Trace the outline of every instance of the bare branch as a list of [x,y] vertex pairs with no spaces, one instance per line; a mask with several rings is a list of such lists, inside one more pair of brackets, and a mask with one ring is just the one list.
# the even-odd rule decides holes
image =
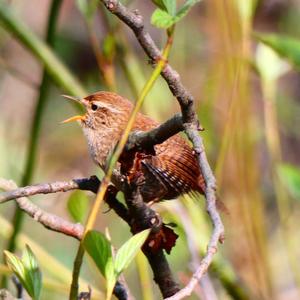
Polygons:
[[[89,178],[76,179],[66,182],[58,182],[34,185],[23,188],[18,188],[16,184],[11,180],[7,180],[0,178],[0,189],[8,191],[0,194],[1,203],[14,199],[13,196],[15,197],[19,208],[45,227],[50,230],[58,232],[75,238],[81,241],[84,231],[84,227],[79,223],[75,224],[64,219],[56,215],[46,212],[33,203],[26,197],[23,195],[30,196],[40,194],[63,192],[76,189],[89,190],[95,193],[97,192],[100,182],[96,176],[92,176]],[[125,281],[123,279],[123,282],[117,281],[113,292],[117,299],[124,300],[128,299],[133,299]],[[112,208],[117,207],[117,213],[122,213],[121,217],[124,219],[126,208],[115,199],[115,202],[112,196],[114,191],[108,190],[109,206]]]
[[[27,197],[32,196],[38,194],[46,194],[60,192],[64,192],[72,190],[77,189],[89,190],[94,191],[95,186],[96,182],[95,181],[95,176],[90,178],[75,179],[66,182],[64,181],[49,183],[38,184],[19,188],[16,187],[15,189],[4,192],[0,194],[0,203],[3,203],[13,199],[16,199],[22,197]],[[12,187],[14,185],[13,181],[10,181]]]
[[[31,187],[21,188],[18,189],[16,184],[12,180],[8,180],[0,179],[0,188],[9,191],[4,193],[10,197],[10,192],[18,196],[16,201],[20,209],[25,212],[35,220],[40,223],[47,228],[54,231],[60,232],[66,235],[71,236],[75,238],[80,240],[83,234],[84,230],[83,226],[80,224],[75,224],[71,222],[65,220],[56,215],[46,212],[33,203],[26,197],[20,195],[25,193],[25,191],[37,194],[38,192],[43,194],[45,190],[45,186],[51,187],[52,193],[57,189],[53,188],[57,183],[32,186],[32,189],[30,190]],[[65,185],[59,184],[57,185],[67,187],[67,182],[63,182]],[[73,183],[69,182],[69,188],[73,187]],[[40,190],[36,188],[40,186]],[[12,199],[6,199],[7,201]],[[50,188],[47,189],[50,190]]]
[[181,115],[176,113],[173,117],[168,120],[157,127],[147,132],[144,131],[134,132],[129,136],[126,146],[125,150],[128,151],[134,149],[134,148],[139,149],[145,149],[153,147],[154,145],[163,143],[166,140],[184,129]]
[[[161,74],[167,82],[170,89],[173,94],[177,99],[181,107],[183,126],[188,137],[192,142],[198,157],[199,166],[204,177],[206,185],[205,195],[207,206],[207,211],[212,221],[214,229],[209,243],[207,252],[188,285],[178,293],[169,299],[180,299],[189,295],[192,291],[196,284],[207,270],[217,250],[219,240],[222,244],[224,240],[224,227],[216,207],[216,181],[209,164],[206,156],[202,139],[198,133],[199,123],[194,108],[194,101],[193,97],[187,89],[181,83],[179,74],[167,63]],[[142,17],[136,10],[131,12],[117,0],[102,0],[103,3],[110,12],[114,14],[128,26],[132,30],[141,46],[150,59],[155,63],[161,56],[161,53],[150,35],[145,29]]]

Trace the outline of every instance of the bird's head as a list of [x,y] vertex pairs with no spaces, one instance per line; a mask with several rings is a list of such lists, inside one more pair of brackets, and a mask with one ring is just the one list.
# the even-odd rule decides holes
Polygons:
[[114,93],[101,91],[80,99],[75,97],[65,96],[67,98],[78,102],[83,105],[86,111],[84,115],[80,115],[74,116],[62,122],[67,123],[73,121],[78,121],[82,128],[88,144],[91,155],[95,162],[100,165],[101,168],[105,168],[107,158],[119,139],[128,121],[132,105],[130,101]]
[[79,121],[81,126],[85,129],[95,130],[107,127],[107,128],[111,128],[123,122],[127,122],[130,112],[132,108],[132,104],[128,100],[117,94],[111,92],[107,92],[101,91],[82,98],[73,97],[64,95],[65,98],[73,100],[83,105],[87,112],[83,115],[77,115],[67,119],[61,123],[67,123],[73,121]]

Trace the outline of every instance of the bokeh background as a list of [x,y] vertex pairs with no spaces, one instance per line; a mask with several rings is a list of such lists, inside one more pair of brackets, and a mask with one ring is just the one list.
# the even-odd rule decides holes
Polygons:
[[[169,61],[180,74],[183,82],[195,97],[197,110],[202,126],[206,129],[203,133],[207,154],[218,181],[218,195],[229,211],[222,214],[226,230],[226,242],[221,247],[208,274],[197,288],[191,299],[300,299],[300,239],[299,235],[300,215],[300,155],[300,77],[298,72],[300,51],[300,32],[299,28],[300,2],[296,0],[235,1],[205,0],[194,6],[187,17],[177,24],[174,43]],[[8,25],[4,15],[11,11],[23,30],[33,32],[40,40],[45,40],[49,13],[54,2],[46,0],[0,1],[0,177],[12,179],[19,185],[83,177],[102,173],[92,162],[87,151],[86,143],[78,124],[61,125],[60,121],[74,114],[77,110],[60,96],[73,91],[56,84],[51,76],[42,84],[44,65],[32,49],[28,49]],[[111,89],[134,101],[153,69],[130,31],[117,19],[107,13],[99,1],[97,11],[91,17],[81,11],[80,1],[63,0],[61,4],[51,49],[81,83],[87,93]],[[175,230],[179,235],[176,247],[168,257],[177,279],[183,285],[187,282],[205,250],[211,229],[205,210],[204,198],[197,201],[185,197],[177,201],[169,201],[155,206],[167,222],[177,223]],[[39,260],[44,278],[43,299],[67,299],[73,261],[78,243],[70,238],[47,230],[26,215],[17,242],[17,252],[21,251],[26,243],[30,245]],[[160,295],[144,258],[141,254],[124,274],[136,299],[159,299]],[[161,122],[180,110],[163,79],[159,79],[143,105],[143,112]],[[103,232],[107,227],[116,249],[131,236],[127,225],[103,205],[96,227]],[[70,192],[51,195],[35,196],[32,200],[44,209],[71,220],[67,207]],[[0,251],[8,248],[15,215],[14,202],[0,205]],[[161,48],[166,38],[165,31],[156,28],[149,22],[155,7],[151,1],[126,1],[130,8],[138,8],[143,16],[147,28]],[[80,290],[87,290],[87,282],[96,290],[105,291],[103,279],[89,259],[85,259]],[[5,263],[0,263],[0,275],[8,273]],[[94,195],[85,193],[73,197],[87,197],[90,204]],[[271,42],[263,34],[278,34]],[[34,119],[41,126],[31,130]],[[294,39],[284,44],[286,35]],[[14,293],[14,287],[9,280],[9,289]],[[35,113],[42,98],[39,111]]]

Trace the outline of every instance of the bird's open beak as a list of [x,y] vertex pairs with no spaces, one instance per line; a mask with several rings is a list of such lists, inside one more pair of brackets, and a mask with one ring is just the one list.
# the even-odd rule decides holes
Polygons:
[[[68,123],[70,122],[79,120],[80,121],[84,121],[85,119],[85,115],[77,115],[72,117],[71,117],[61,122],[61,124]],[[78,97],[75,97],[67,95],[61,95],[64,97],[70,100],[78,102],[82,104],[82,99]]]
[[72,96],[66,95],[62,95],[64,98],[74,101],[81,103],[82,101],[83,100],[79,97]]
[[83,121],[85,119],[85,115],[77,115],[72,117],[71,117],[61,122],[61,124],[67,123],[78,120]]

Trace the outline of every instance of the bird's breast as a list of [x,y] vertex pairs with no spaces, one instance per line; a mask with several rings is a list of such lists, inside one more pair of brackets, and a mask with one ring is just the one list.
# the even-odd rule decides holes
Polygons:
[[97,129],[96,131],[88,128],[84,128],[84,133],[86,137],[90,154],[95,163],[103,169],[105,169],[108,157],[115,147],[116,144],[119,139],[119,135],[116,131],[111,128],[101,128],[101,130]]

